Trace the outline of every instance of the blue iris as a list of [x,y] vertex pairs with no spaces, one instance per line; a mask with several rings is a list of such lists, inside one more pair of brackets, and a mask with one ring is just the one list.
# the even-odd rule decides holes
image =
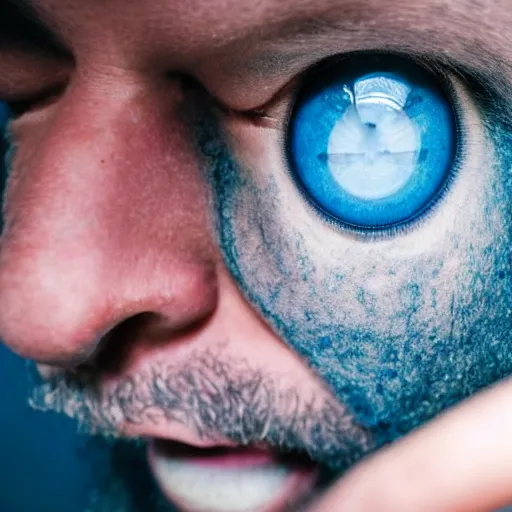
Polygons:
[[298,98],[289,126],[288,141],[289,157],[293,170],[304,190],[322,210],[343,224],[360,229],[378,229],[404,223],[415,218],[426,210],[440,194],[453,170],[457,151],[457,121],[452,104],[443,86],[431,73],[408,60],[401,57],[360,55],[341,60],[321,68],[309,76]]

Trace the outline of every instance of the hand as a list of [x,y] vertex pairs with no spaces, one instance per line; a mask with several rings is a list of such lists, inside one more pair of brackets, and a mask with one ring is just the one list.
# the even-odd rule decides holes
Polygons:
[[313,508],[314,512],[494,512],[512,503],[512,380],[508,379],[484,391],[440,416],[428,424],[364,461],[352,470]]

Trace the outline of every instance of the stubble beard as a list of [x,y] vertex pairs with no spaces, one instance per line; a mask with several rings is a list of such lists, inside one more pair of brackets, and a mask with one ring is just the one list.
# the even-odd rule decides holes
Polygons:
[[255,444],[267,447],[282,454],[291,454],[311,460],[321,467],[319,489],[324,487],[375,447],[369,433],[359,425],[340,403],[332,396],[316,393],[306,397],[252,368],[248,361],[230,359],[217,350],[194,354],[185,365],[160,364],[133,375],[126,376],[107,389],[101,382],[101,374],[93,371],[63,374],[44,381],[32,366],[30,404],[34,409],[63,413],[77,421],[79,432],[93,436],[89,442],[92,450],[107,450],[109,454],[108,470],[102,469],[102,478],[92,496],[88,512],[137,512],[148,509],[157,512],[173,510],[158,492],[145,464],[145,443],[139,439],[125,439],[119,432],[120,425],[156,425],[160,422],[177,422],[192,430],[199,438],[214,441],[227,440],[242,446]]

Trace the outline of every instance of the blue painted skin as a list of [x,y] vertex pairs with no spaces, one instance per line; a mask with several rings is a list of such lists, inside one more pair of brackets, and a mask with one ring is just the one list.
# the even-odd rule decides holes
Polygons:
[[356,448],[358,439],[352,439],[353,459],[398,438],[437,415],[441,411],[512,372],[512,349],[511,254],[512,240],[510,204],[512,193],[510,174],[512,163],[512,141],[504,105],[496,100],[483,101],[474,107],[482,127],[482,141],[470,140],[466,116],[461,114],[461,133],[469,142],[457,165],[457,175],[435,207],[407,228],[391,230],[382,236],[359,236],[339,228],[325,219],[298,190],[292,173],[286,168],[260,176],[256,163],[250,169],[239,167],[231,156],[225,140],[220,140],[218,127],[206,122],[201,128],[201,146],[207,157],[216,194],[217,230],[225,261],[246,297],[289,346],[301,355],[349,409],[359,425],[370,431],[374,443]]
[[[456,154],[456,122],[453,109],[440,86],[421,68],[399,62],[394,58],[375,61],[369,58],[364,69],[351,69],[349,60],[345,60],[326,72],[311,77],[312,89],[307,86],[298,101],[290,124],[289,145],[290,163],[305,191],[317,205],[336,220],[358,228],[369,228],[400,223],[419,215],[433,200],[442,188],[452,170]],[[337,181],[331,172],[329,142],[335,127],[340,121],[346,123],[342,138],[355,139],[354,131],[360,130],[366,138],[378,138],[367,148],[360,148],[361,144],[352,143],[351,151],[369,150],[391,150],[390,155],[397,157],[396,151],[405,137],[404,128],[417,131],[416,145],[417,156],[407,167],[411,167],[410,178],[391,194],[383,193],[372,198],[357,196]],[[347,115],[360,118],[362,110],[357,106],[363,94],[371,100],[370,111],[378,124],[366,132],[361,120],[346,121]],[[365,154],[347,154],[339,167],[351,167],[351,160],[364,167],[370,163],[364,160]],[[372,171],[379,172],[385,164],[393,169],[398,166],[396,162],[386,163],[386,154],[381,155]],[[382,135],[394,138],[395,148],[390,148],[378,142]],[[364,182],[364,176],[359,185],[362,190],[376,188]],[[385,175],[386,180],[392,183],[392,176]],[[387,104],[394,105],[391,115]],[[404,89],[408,94],[402,100]],[[388,101],[383,105],[382,95]],[[358,92],[358,85],[365,90]],[[356,65],[362,58],[356,58]]]

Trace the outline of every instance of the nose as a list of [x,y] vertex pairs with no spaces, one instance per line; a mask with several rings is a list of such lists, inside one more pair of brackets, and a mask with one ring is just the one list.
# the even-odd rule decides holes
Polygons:
[[165,98],[165,104],[132,83],[124,88],[118,84],[110,96],[101,87],[101,99],[90,88],[85,92],[78,87],[55,105],[48,108],[33,125],[22,120],[13,126],[17,147],[5,203],[5,223],[0,245],[0,339],[21,356],[48,364],[76,365],[91,357],[107,334],[128,320],[143,316],[146,320],[137,335],[149,343],[153,337],[172,339],[175,334],[201,323],[214,311],[217,303],[217,258],[213,244],[207,185],[199,167],[187,127],[176,114],[181,101],[179,94]]

